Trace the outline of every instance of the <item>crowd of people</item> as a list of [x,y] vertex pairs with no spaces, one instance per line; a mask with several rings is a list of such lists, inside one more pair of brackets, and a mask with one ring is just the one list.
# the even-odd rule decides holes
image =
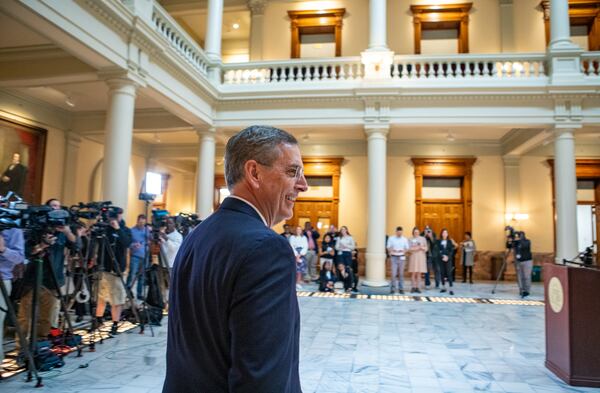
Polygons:
[[[7,228],[0,231],[0,278],[17,308],[18,324],[27,336],[32,330],[38,339],[46,339],[52,330],[62,325],[59,320],[62,307],[74,309],[77,323],[87,314],[99,324],[104,324],[106,307],[110,303],[111,334],[116,334],[128,297],[128,290],[135,290],[135,296],[130,291],[132,304],[137,297],[137,304],[145,300],[148,288],[145,284],[146,273],[151,265],[160,262],[159,257],[164,260],[165,269],[172,267],[183,237],[177,227],[173,217],[167,217],[158,228],[149,227],[146,216],[140,213],[135,226],[128,228],[125,222],[122,209],[114,207],[106,222],[99,224],[100,218],[71,222],[66,225],[49,225],[40,237],[21,228]],[[37,292],[37,309],[35,329],[31,329],[31,315],[32,299],[37,279],[37,270],[41,266],[41,283]],[[3,341],[4,321],[6,314],[6,299],[0,295],[0,345]],[[44,203],[53,210],[64,209],[60,201],[53,198]],[[88,293],[88,301],[82,302],[74,300],[84,291]],[[152,258],[152,245],[161,256]],[[16,336],[16,349],[20,350],[21,344]],[[0,350],[0,368],[5,353]],[[166,303],[167,293],[164,287],[163,299]]]
[[313,228],[312,223],[306,222],[304,228],[297,226],[293,232],[290,226],[286,224],[281,235],[287,238],[296,258],[296,290],[303,290],[302,283],[315,282],[319,284],[319,290],[325,292],[333,292],[335,288],[335,283],[340,282],[345,292],[356,292],[358,283],[358,250],[354,239],[346,226],[341,226],[338,232],[334,225],[330,225],[319,244],[320,234],[317,229]]

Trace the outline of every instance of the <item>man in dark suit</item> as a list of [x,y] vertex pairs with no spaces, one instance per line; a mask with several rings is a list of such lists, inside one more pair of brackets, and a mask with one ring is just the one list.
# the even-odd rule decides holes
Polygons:
[[20,163],[20,153],[14,153],[11,163],[0,177],[0,195],[5,196],[11,191],[20,196],[23,197],[25,183],[27,171],[27,168]]
[[301,155],[295,138],[284,131],[264,126],[252,126],[233,136],[227,143],[225,155],[225,176],[231,196],[225,199],[219,209],[205,220],[185,238],[174,263],[170,298],[166,380],[162,392],[175,393],[219,393],[223,392],[278,393],[301,393],[298,370],[300,317],[295,288],[296,270],[294,253],[286,239],[269,228],[292,215],[297,194],[307,190]]

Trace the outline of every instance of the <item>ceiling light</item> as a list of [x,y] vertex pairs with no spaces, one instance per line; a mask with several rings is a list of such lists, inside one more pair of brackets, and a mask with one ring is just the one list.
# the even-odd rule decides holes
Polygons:
[[65,100],[65,104],[70,107],[75,107],[76,105],[75,101],[74,100],[71,96],[66,96]]
[[240,24],[238,23],[233,23],[232,27],[235,31],[236,30],[240,28]]

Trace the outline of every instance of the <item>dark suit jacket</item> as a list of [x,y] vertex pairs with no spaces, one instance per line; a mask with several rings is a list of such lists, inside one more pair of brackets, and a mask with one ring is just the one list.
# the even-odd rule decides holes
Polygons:
[[205,220],[186,237],[175,260],[170,290],[167,353],[167,369],[163,392],[176,393],[192,392],[197,393],[245,392],[254,393],[301,393],[298,370],[300,318],[295,286],[296,270],[294,254],[287,240],[264,225],[256,211],[249,204],[234,198],[226,198],[219,209]]
[[7,182],[0,181],[0,195],[6,195],[10,190],[22,197],[26,197],[22,194],[24,193],[25,179],[26,181],[27,168],[21,164],[16,164],[12,169],[9,167],[13,164],[9,165],[1,176],[2,177],[6,176],[11,179]]
[[446,247],[443,246],[441,238],[437,240],[437,244],[439,252],[439,263],[444,263],[442,260],[442,256],[447,256],[448,258],[448,263],[453,264],[454,247],[452,242],[449,238],[446,243]]

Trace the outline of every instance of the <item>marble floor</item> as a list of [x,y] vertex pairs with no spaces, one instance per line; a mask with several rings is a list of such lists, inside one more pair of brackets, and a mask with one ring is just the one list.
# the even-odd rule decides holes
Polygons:
[[[303,296],[299,298],[302,316],[301,351],[301,377],[303,393],[374,392],[384,393],[482,392],[524,392],[541,393],[564,392],[600,392],[600,389],[576,388],[566,385],[544,367],[544,308],[539,305],[484,304],[412,301],[397,301],[383,298],[355,299]],[[165,368],[166,320],[163,326],[155,329],[154,338],[148,330],[143,336],[135,329],[105,341],[94,353],[84,352],[82,359],[69,355],[65,367],[43,373],[45,388],[33,390],[33,383],[24,383],[22,374],[0,382],[0,393],[40,391],[67,393],[84,392],[114,392],[143,393],[160,392]],[[490,297],[492,283],[471,286],[459,284],[456,291],[459,296]],[[516,287],[504,283],[494,297],[517,300]],[[534,286],[532,298],[542,299],[542,286]]]

